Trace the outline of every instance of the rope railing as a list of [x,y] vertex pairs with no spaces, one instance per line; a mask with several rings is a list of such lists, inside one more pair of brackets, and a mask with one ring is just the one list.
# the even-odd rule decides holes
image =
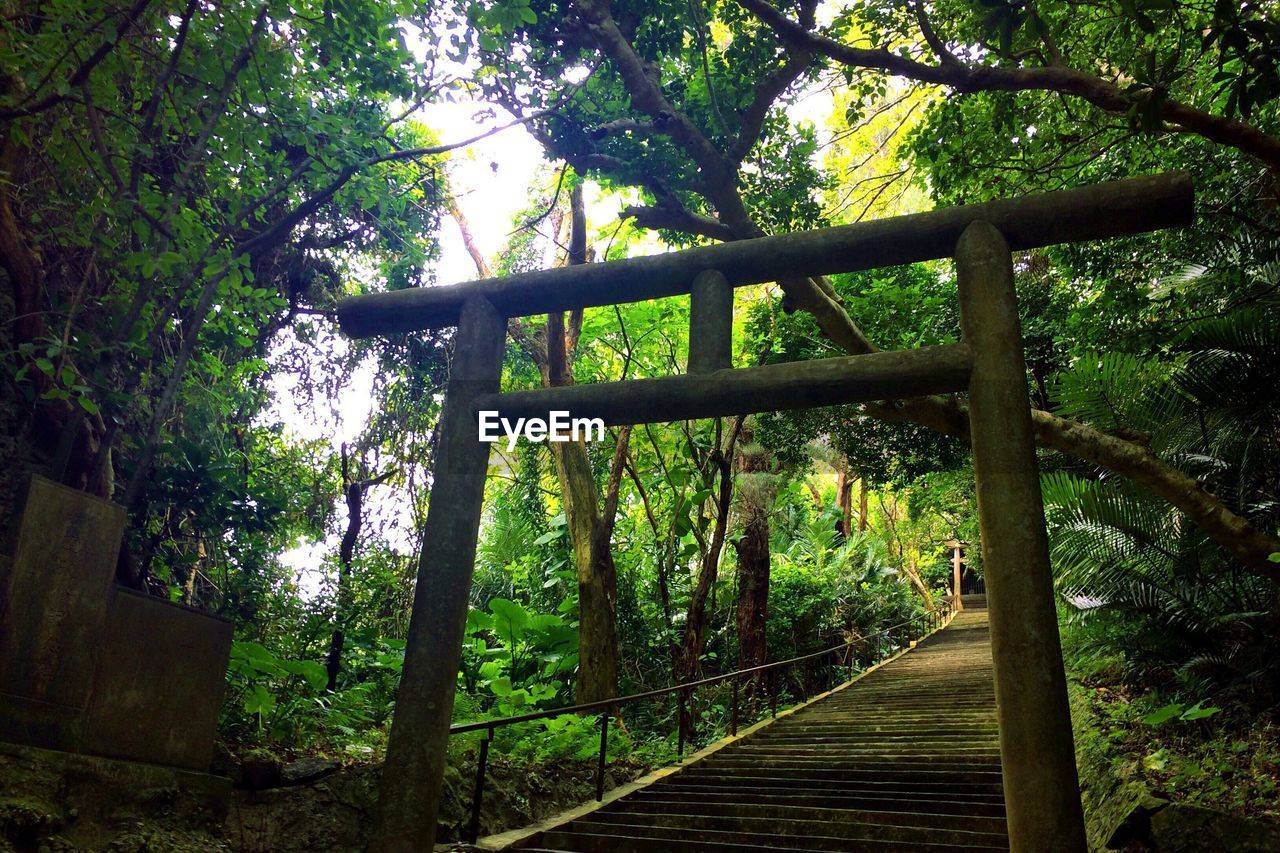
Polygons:
[[[603,800],[609,720],[615,710],[633,702],[676,694],[679,705],[677,747],[677,755],[683,758],[685,743],[685,707],[695,689],[730,681],[733,686],[728,730],[731,737],[737,735],[739,719],[739,684],[748,676],[770,675],[770,714],[776,718],[780,691],[775,673],[780,669],[846,652],[850,680],[855,677],[853,648],[875,638],[887,637],[894,645],[877,663],[906,647],[910,642],[944,626],[956,610],[949,598],[935,609],[875,632],[817,652],[667,687],[605,700],[493,719],[456,724],[450,727],[450,736],[483,731],[486,737],[480,741],[472,805],[466,840],[473,844],[477,840],[485,783],[489,746],[497,729],[512,725],[567,715],[600,712],[600,746],[596,776],[596,801]],[[807,701],[808,695],[802,682],[801,702]],[[918,628],[918,632],[908,635],[904,629]],[[895,631],[901,640],[895,640]]]

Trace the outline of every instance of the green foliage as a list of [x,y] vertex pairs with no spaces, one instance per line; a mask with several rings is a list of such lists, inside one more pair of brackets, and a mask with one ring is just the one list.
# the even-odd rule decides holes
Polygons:
[[[1123,653],[1136,679],[1146,682],[1169,670],[1189,693],[1235,687],[1249,691],[1255,701],[1269,701],[1276,682],[1275,660],[1265,648],[1275,637],[1273,585],[1245,572],[1176,511],[1134,486],[1112,478],[1094,480],[1061,470],[1044,476],[1043,484],[1057,585],[1076,605],[1080,620],[1109,619],[1119,632],[1097,634],[1097,647]],[[1273,472],[1280,453],[1273,427],[1277,413],[1274,390],[1280,356],[1271,307],[1258,305],[1189,324],[1164,360],[1115,353],[1086,355],[1054,382],[1053,392],[1061,411],[1107,432],[1141,435],[1154,452],[1179,461],[1264,529],[1277,525]]]
[[[829,518],[817,516],[774,544],[776,557],[770,573],[770,617],[768,625],[768,646],[779,659],[806,654],[845,640],[873,636],[880,627],[901,623],[920,611],[920,605],[896,570],[891,567],[884,543],[870,536],[856,536],[845,541],[836,531]],[[880,648],[873,644],[870,655]]]
[[1154,726],[1159,726],[1175,721],[1187,722],[1206,719],[1222,711],[1219,707],[1204,707],[1204,702],[1201,700],[1190,706],[1179,703],[1170,703],[1143,717],[1142,722],[1147,725]]
[[494,598],[488,602],[488,612],[473,610],[468,615],[467,634],[461,678],[468,689],[486,691],[493,696],[491,716],[512,716],[542,707],[558,698],[562,704],[568,697],[568,678],[577,666],[578,633],[576,625],[557,614],[535,614],[519,603],[502,598]]

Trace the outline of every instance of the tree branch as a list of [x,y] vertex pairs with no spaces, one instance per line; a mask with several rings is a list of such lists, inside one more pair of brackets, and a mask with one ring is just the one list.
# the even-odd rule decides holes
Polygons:
[[55,92],[30,105],[10,108],[0,108],[0,120],[11,120],[36,114],[51,108],[69,99],[71,91],[78,90],[88,79],[93,70],[109,55],[126,32],[143,13],[150,4],[151,0],[138,0],[127,11],[122,22],[116,29],[115,37],[106,40],[95,49],[76,69],[66,80],[66,86],[63,94]]
[[734,239],[733,231],[716,219],[688,210],[673,197],[668,197],[651,206],[626,206],[620,212],[621,219],[633,218],[638,226],[653,230],[666,229],[695,234],[719,241],[728,241]]
[[741,163],[757,142],[762,131],[764,122],[777,99],[805,72],[814,59],[814,52],[806,47],[793,47],[785,63],[757,86],[751,103],[742,114],[740,131],[731,146],[728,157],[735,164]]
[[[1105,111],[1112,113],[1127,113],[1135,101],[1114,83],[1061,64],[1040,68],[1005,68],[969,65],[961,62],[931,65],[882,49],[856,48],[807,30],[765,0],[736,0],[739,4],[767,23],[784,42],[796,48],[807,47],[842,64],[877,70],[919,81],[948,87],[958,92],[995,91],[1013,92],[1043,90],[1076,96]],[[1165,100],[1161,108],[1162,117],[1210,140],[1234,148],[1259,160],[1273,171],[1280,172],[1280,140],[1242,121],[1214,115],[1179,101]]]

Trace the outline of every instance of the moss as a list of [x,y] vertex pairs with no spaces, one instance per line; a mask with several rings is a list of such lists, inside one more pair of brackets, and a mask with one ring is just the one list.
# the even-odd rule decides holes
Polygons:
[[1088,688],[1076,681],[1070,681],[1069,687],[1082,801],[1085,815],[1087,836],[1090,851],[1108,850],[1110,845],[1121,847],[1131,839],[1143,837],[1150,814],[1159,809],[1168,802],[1156,796],[1141,779],[1133,777],[1113,755],[1112,744],[1097,720],[1095,708]]
[[57,828],[62,823],[60,813],[53,807],[39,799],[7,797],[0,800],[0,836],[16,847],[21,848],[33,847],[40,837]]
[[217,851],[229,849],[220,839],[229,784],[206,775],[68,753],[4,744],[0,748],[0,838],[7,839],[11,849],[49,853],[66,850],[87,851]]

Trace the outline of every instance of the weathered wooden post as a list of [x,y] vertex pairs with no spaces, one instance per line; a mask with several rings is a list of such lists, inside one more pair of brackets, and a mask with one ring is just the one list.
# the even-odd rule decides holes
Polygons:
[[962,600],[962,558],[961,543],[957,540],[953,540],[947,543],[953,548],[953,583],[952,587],[953,599],[953,605],[956,610],[963,609]]
[[440,438],[433,474],[433,487],[425,526],[403,669],[382,777],[380,809],[373,850],[412,853],[433,849],[457,675],[468,605],[490,447],[480,442],[473,405],[477,398],[498,391],[507,323],[486,299],[475,296],[464,303],[455,340],[453,364],[439,426]]
[[980,220],[968,226],[957,241],[956,258],[963,336],[974,357],[969,393],[971,435],[982,536],[1006,808],[1011,849],[1017,853],[1078,852],[1086,849],[1069,707],[1057,625],[1047,539],[1031,419],[1022,341],[1015,295],[1010,247],[998,229]]

